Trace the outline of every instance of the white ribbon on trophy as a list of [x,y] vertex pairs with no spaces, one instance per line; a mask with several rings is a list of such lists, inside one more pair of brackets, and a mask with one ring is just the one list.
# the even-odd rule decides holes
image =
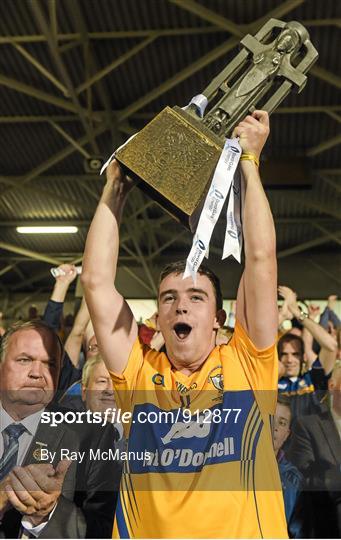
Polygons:
[[[194,282],[196,282],[196,274],[205,255],[208,256],[210,239],[226,199],[229,195],[228,208],[228,215],[233,215],[233,222],[227,224],[225,236],[226,252],[226,256],[231,254],[235,257],[235,242],[234,233],[237,227],[235,225],[236,221],[233,214],[234,210],[234,178],[241,154],[241,148],[237,138],[232,139],[226,139],[224,147],[215,170],[209,190],[206,197],[193,240],[193,244],[187,259],[185,272],[183,278],[191,276]],[[236,258],[240,263],[240,250]]]

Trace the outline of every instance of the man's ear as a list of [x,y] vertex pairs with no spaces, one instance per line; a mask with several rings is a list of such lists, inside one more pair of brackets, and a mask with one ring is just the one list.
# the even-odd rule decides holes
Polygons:
[[154,315],[155,319],[155,323],[156,329],[158,332],[160,331],[159,320],[158,312],[157,311]]
[[221,309],[217,311],[215,319],[214,328],[214,329],[218,329],[224,326],[225,321],[227,316],[225,310]]

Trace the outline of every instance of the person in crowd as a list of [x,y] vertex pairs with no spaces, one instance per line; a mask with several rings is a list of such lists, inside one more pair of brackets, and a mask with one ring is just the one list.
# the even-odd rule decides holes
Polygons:
[[39,318],[39,316],[38,309],[36,305],[33,304],[29,306],[28,311],[28,315],[27,320],[34,320]]
[[[58,337],[51,328],[41,320],[15,324],[8,329],[1,342],[0,359],[0,389],[1,393],[0,416],[1,435],[0,441],[0,535],[7,538],[17,538],[24,534],[34,537],[57,538],[110,538],[120,475],[119,463],[113,461],[92,460],[88,449],[107,451],[112,448],[111,429],[101,428],[93,424],[61,423],[55,427],[43,421],[42,412],[66,412],[53,404],[63,361],[63,347]],[[73,454],[65,454],[65,450],[84,454],[83,458],[71,461],[66,458]],[[48,461],[42,456],[48,452]]]
[[323,327],[332,334],[339,328],[341,327],[341,321],[335,312],[336,304],[338,299],[337,295],[330,295],[327,300],[327,304],[320,318],[319,323]]
[[232,337],[233,333],[233,328],[226,326],[225,326],[218,329],[216,337],[216,345],[223,345],[228,344]]
[[291,410],[289,398],[283,396],[279,396],[274,417],[273,442],[281,479],[285,508],[286,517],[288,526],[288,531],[291,538],[303,538],[303,516],[301,502],[301,489],[303,477],[296,467],[287,459],[283,446],[290,435],[291,431]]
[[125,441],[122,424],[116,420],[118,409],[114,394],[113,384],[109,373],[101,356],[98,354],[88,359],[85,364],[82,374],[82,397],[85,408],[93,412],[99,412],[104,414],[106,410],[111,409],[113,413],[109,420],[113,426],[113,438],[118,444],[121,440],[121,444],[115,445],[121,449],[125,448]]
[[[99,352],[96,336],[93,333],[93,329],[86,303],[83,297],[80,309],[77,314],[74,326],[65,345],[72,356],[72,362],[75,366],[71,369],[74,374],[73,380],[78,376],[66,390],[59,399],[59,404],[72,409],[80,410],[84,410],[84,403],[82,395],[82,380],[84,368],[86,364],[90,359],[98,356]],[[80,366],[79,361],[83,342],[85,346],[85,363],[81,362],[82,368],[80,369],[75,367],[76,363]]]
[[[286,299],[288,308],[294,318],[300,319],[303,326],[303,333],[301,337],[291,332],[285,334],[278,340],[279,372],[278,391],[282,394],[289,396],[291,401],[292,413],[294,418],[306,414],[312,414],[319,410],[320,401],[327,391],[327,381],[336,359],[337,341],[331,336],[317,323],[301,312],[296,299],[296,295],[290,288],[281,286],[279,289],[280,295]],[[319,358],[312,350],[312,341],[313,337],[320,343],[321,347]],[[308,358],[307,369],[304,369],[304,361]]]
[[142,343],[158,351],[160,351],[164,345],[164,339],[161,332],[156,330],[157,313],[155,313],[147,319],[142,323],[138,325],[138,335]]
[[[341,328],[341,322],[335,311],[337,299],[337,295],[330,295],[327,300],[327,305],[322,313],[319,318],[319,323],[334,339],[338,340],[338,333]],[[314,353],[319,354],[320,350],[320,346],[318,342],[314,339],[312,347]]]
[[[82,369],[81,355],[82,347],[85,342],[86,344],[86,331],[90,320],[90,316],[88,310],[84,297],[83,296],[80,307],[77,313],[75,318],[74,323],[68,336],[65,342],[65,349],[69,356],[71,361],[76,369]],[[83,362],[84,365],[84,359]]]
[[[64,302],[69,288],[72,282],[76,279],[77,275],[76,266],[69,264],[62,264],[57,269],[61,271],[57,277],[55,277],[55,283],[52,292],[45,309],[42,319],[49,327],[59,334],[61,328],[61,324]],[[64,352],[64,358],[62,370],[59,380],[58,387],[58,392],[60,396],[76,381],[81,378],[81,372],[76,366],[69,356],[67,348]],[[70,347],[70,351],[72,352],[72,347]]]
[[[76,315],[73,326],[65,342],[65,350],[63,366],[58,388],[59,402],[62,406],[83,410],[83,403],[81,397],[81,388],[82,368],[84,364],[84,359],[82,362],[82,345],[85,344],[86,352],[85,359],[98,353],[98,349],[85,299],[83,298],[79,309]],[[58,268],[61,272],[56,276],[53,290],[44,312],[43,319],[49,326],[59,333],[63,311],[63,307],[67,292],[71,284],[77,278],[77,270],[74,264],[62,264]]]
[[312,538],[340,538],[341,534],[341,472],[340,468],[341,458],[341,363],[337,362],[328,383],[330,405],[324,404],[319,414],[303,417],[296,421],[293,432],[292,443],[290,449],[290,458],[304,476],[306,515],[306,525],[305,536]]
[[[243,227],[245,252],[245,266],[237,294],[236,323],[233,337],[227,346],[215,347],[216,332],[225,322],[219,279],[203,265],[199,269],[195,284],[191,278],[182,279],[186,262],[172,263],[161,273],[158,294],[157,329],[162,332],[165,342],[166,354],[154,351],[140,342],[136,323],[127,303],[114,286],[119,248],[119,226],[125,201],[133,184],[122,172],[116,160],[107,168],[107,181],[88,234],[83,261],[82,283],[101,353],[114,383],[116,401],[123,411],[132,412],[131,425],[125,425],[130,450],[149,451],[143,462],[129,461],[129,470],[123,473],[113,533],[115,537],[272,537],[287,537],[287,531],[279,473],[273,449],[270,416],[275,411],[277,388],[278,366],[275,343],[277,332],[277,276],[274,223],[258,172],[257,160],[269,133],[268,114],[263,111],[255,111],[238,125],[235,131],[244,154],[241,167],[246,186]],[[174,424],[163,416],[157,421],[142,421],[151,412],[157,414],[177,410],[178,417]],[[206,424],[203,409],[217,420]],[[130,482],[135,486],[133,499],[125,488]],[[192,415],[189,422],[185,422],[184,409]]]

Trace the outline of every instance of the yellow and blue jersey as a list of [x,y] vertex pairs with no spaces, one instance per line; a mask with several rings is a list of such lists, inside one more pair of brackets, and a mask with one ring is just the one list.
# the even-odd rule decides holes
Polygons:
[[126,435],[129,439],[128,451],[139,458],[126,461],[122,478],[113,532],[114,537],[175,538],[236,538],[287,537],[287,533],[280,479],[272,443],[270,417],[274,414],[277,395],[278,362],[275,345],[263,350],[257,350],[238,321],[230,344],[215,348],[200,369],[188,376],[174,369],[165,354],[152,350],[136,341],[131,352],[126,369],[122,375],[111,373],[115,388],[117,404],[124,411],[132,411],[131,423],[125,425]]
[[296,377],[282,377],[278,382],[278,393],[290,398],[292,417],[296,419],[302,416],[310,415],[319,413],[321,409],[320,404],[321,400],[325,397],[328,389],[328,381],[330,378],[330,374],[326,375],[323,367],[318,359],[316,359],[309,370],[303,374]]

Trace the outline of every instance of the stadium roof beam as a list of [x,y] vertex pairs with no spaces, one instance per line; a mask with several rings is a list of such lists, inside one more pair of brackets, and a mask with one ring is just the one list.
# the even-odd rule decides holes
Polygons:
[[20,116],[0,116],[0,124],[32,123],[38,123],[51,122],[49,121],[56,122],[75,122],[79,121],[78,116],[74,115],[24,115]]
[[[90,40],[98,40],[119,39],[147,37],[156,31],[160,36],[172,36],[196,34],[203,34],[221,32],[226,32],[226,30],[220,26],[210,25],[211,26],[199,27],[169,28],[156,29],[154,28],[140,30],[108,31],[98,32],[89,32],[88,36]],[[23,43],[41,43],[47,41],[46,36],[39,34],[28,34],[24,35],[14,35],[0,36],[0,45],[4,44]],[[66,47],[77,46],[81,43],[81,34],[77,32],[75,33],[58,33],[55,39],[59,42],[67,42],[63,45],[60,45],[59,49],[62,53]],[[328,18],[324,19],[321,18],[317,19],[307,19],[301,21],[304,26],[312,27],[327,26],[334,26],[341,27],[341,19],[337,18]],[[276,15],[269,14],[268,17]],[[278,13],[277,17],[282,16]]]
[[154,296],[155,294],[155,292],[153,288],[136,274],[132,269],[124,265],[123,265],[119,268],[123,270],[134,279],[144,288],[150,293]]
[[46,68],[39,62],[27,51],[23,47],[17,43],[12,43],[13,47],[30,63],[46,78],[63,93],[66,98],[68,95],[68,91],[66,87]]
[[155,40],[159,36],[156,34],[151,36],[135,46],[131,49],[109,64],[90,77],[80,85],[76,89],[76,94],[78,95],[99,81],[125,62],[130,58],[137,54]]
[[26,257],[58,266],[64,262],[54,257],[51,257],[42,253],[36,252],[16,245],[10,244],[4,242],[0,242],[0,249],[1,249],[22,255],[26,256]]
[[311,68],[309,73],[320,79],[325,82],[339,89],[341,88],[341,78],[334,74],[318,66],[315,65]]
[[325,141],[322,142],[314,147],[311,148],[306,151],[306,155],[309,157],[315,156],[340,144],[341,142],[341,134],[339,134],[334,137]]
[[[25,185],[45,171],[54,165],[62,161],[70,155],[75,151],[75,147],[73,145],[69,145],[62,150],[53,155],[22,177],[20,181],[16,183],[16,188]],[[109,129],[107,124],[104,122],[94,128],[93,133],[95,137],[102,134]],[[88,135],[85,135],[76,141],[80,146],[83,146],[89,142],[89,138]],[[11,191],[15,188],[12,187],[5,190],[0,194],[0,198]]]
[[339,193],[341,192],[341,184],[340,182],[338,183],[322,175],[320,175],[320,179],[321,177],[323,181]]
[[[0,124],[33,123],[64,122],[62,123],[80,121],[77,115],[25,115],[21,116],[0,116]],[[280,107],[273,112],[273,114],[295,114],[300,113],[304,114],[317,113],[326,113],[337,121],[341,121],[341,117],[336,113],[341,111],[341,105],[317,106],[284,107]],[[148,120],[153,118],[157,113],[150,112],[152,113],[137,113],[131,116],[136,119]],[[96,118],[97,122],[104,118],[108,111],[95,111]],[[135,128],[127,124],[123,130],[120,124],[120,130],[126,133],[132,133]],[[109,112],[109,116],[114,116],[117,111],[111,110]]]
[[281,2],[278,6],[271,10],[265,15],[258,19],[252,22],[249,27],[249,31],[252,32],[257,31],[261,27],[271,18],[277,18],[279,19],[287,14],[294,9],[298,7],[306,1],[304,0],[287,0]]
[[194,14],[198,16],[202,19],[211,23],[240,38],[244,37],[245,33],[247,33],[246,25],[241,26],[211,10],[198,3],[193,0],[169,0],[169,2]]
[[309,264],[313,266],[318,270],[324,275],[335,282],[339,285],[341,285],[341,280],[337,278],[338,277],[324,268],[314,260],[309,258],[308,260]]
[[340,235],[335,234],[331,231],[329,231],[324,227],[321,225],[317,223],[313,223],[313,226],[321,232],[325,234],[330,236],[330,238],[338,244],[341,245],[341,239]]
[[[86,69],[86,78],[94,71],[97,70],[98,66],[97,56],[89,39],[89,34],[85,19],[77,1],[67,3],[67,8],[70,12],[76,29],[80,32],[81,38],[81,44],[83,48],[83,52]],[[104,109],[104,113],[108,119],[113,118],[113,113],[111,109],[111,100],[106,87],[103,81],[99,80],[96,88],[98,91],[98,95]],[[113,145],[118,146],[117,142],[122,142],[118,140],[118,135],[114,119],[110,124],[110,129]],[[90,87],[87,91],[87,95],[88,107],[92,106],[92,90]]]
[[6,275],[5,274],[13,269],[16,265],[17,264],[9,264],[7,265],[1,269],[0,270],[0,276]]
[[120,244],[125,250],[128,253],[132,256],[141,264],[149,282],[154,295],[156,295],[157,291],[156,285],[150,270],[148,266],[133,232],[129,235],[129,239],[133,242],[136,253],[135,253],[128,247],[124,241],[121,241]]
[[63,139],[70,143],[81,155],[87,159],[90,157],[90,153],[87,151],[72,137],[60,126],[55,122],[54,121],[50,121],[49,123],[53,128],[56,131],[63,137]]
[[283,16],[304,2],[306,0],[287,0],[277,7],[270,11],[264,16],[247,25],[239,25],[194,1],[195,0],[168,0],[172,3],[175,4],[184,9],[193,13],[203,19],[216,25],[226,31],[239,38],[244,37],[247,33],[258,29],[270,18],[282,17]]
[[[55,106],[77,114],[78,114],[77,108],[74,105],[74,104],[64,99],[45,92],[24,83],[15,79],[10,78],[0,73],[0,84],[18,92],[28,95],[41,101],[43,101]],[[85,116],[89,113],[85,110],[83,110]],[[101,120],[103,118],[94,118],[97,120]]]
[[[332,236],[329,232],[328,234],[303,243],[297,245],[292,247],[278,252],[277,254],[277,258],[280,259],[290,256],[325,243],[331,240],[334,240],[334,233]],[[336,237],[341,240],[341,231],[336,232]]]
[[[305,207],[325,214],[331,216],[337,220],[341,220],[341,214],[338,210],[325,205],[318,200],[305,196],[300,193],[296,193],[285,191],[285,197],[291,200],[295,203],[301,204]],[[314,220],[318,221],[319,217],[314,217]]]
[[[282,3],[277,7],[270,11],[264,16],[254,21],[249,25],[239,26],[222,16],[216,14],[215,12],[204,7],[192,0],[169,0],[170,2],[175,4],[182,8],[194,13],[202,18],[211,22],[214,20],[215,23],[231,33],[233,35],[239,38],[250,32],[253,33],[259,29],[269,18],[278,18],[282,17],[303,3],[306,0],[288,0]],[[313,66],[310,71],[314,76],[338,88],[341,88],[341,78],[320,67]]]
[[137,111],[157,98],[204,67],[217,59],[235,47],[238,42],[237,38],[231,38],[196,61],[171,77],[149,92],[117,113],[117,119],[119,123],[125,120]]
[[337,113],[332,110],[328,110],[330,111],[326,111],[326,114],[339,123],[341,123],[341,116],[337,114]]
[[[72,101],[80,118],[81,122],[94,153],[99,153],[99,149],[92,129],[92,125],[88,123],[88,116],[91,120],[92,112],[88,110],[86,116],[77,96],[71,79],[58,49],[58,43],[53,32],[53,25],[49,24],[45,18],[45,15],[39,2],[34,2],[29,4],[28,4],[33,14],[35,20],[41,31],[46,37],[49,50],[53,61],[59,74],[65,85]],[[55,20],[55,27],[56,25],[56,21],[55,4],[52,3],[49,8],[49,12]]]
[[[58,201],[69,206],[74,204],[77,208],[81,208],[85,211],[93,211],[93,207],[88,206],[78,199],[74,199],[70,197],[65,197],[57,193],[58,192],[51,191],[45,188],[30,186],[26,185],[22,186],[18,186],[18,182],[17,178],[25,178],[23,177],[6,177],[0,176],[0,184],[2,183],[11,187],[12,188],[7,190],[7,194],[11,191],[16,191],[16,189],[24,190],[28,192],[52,199],[55,201]],[[0,195],[0,197],[6,194],[5,189]]]
[[[198,71],[235,47],[239,42],[239,30],[238,37],[231,38],[179,72],[145,95],[118,113],[117,118],[119,122],[123,121],[140,109],[161,95]],[[269,12],[263,17],[252,23],[252,27],[258,27],[270,17],[277,16],[282,16],[295,7],[301,4],[304,0],[285,0],[280,6]],[[187,1],[180,6],[186,10]]]

